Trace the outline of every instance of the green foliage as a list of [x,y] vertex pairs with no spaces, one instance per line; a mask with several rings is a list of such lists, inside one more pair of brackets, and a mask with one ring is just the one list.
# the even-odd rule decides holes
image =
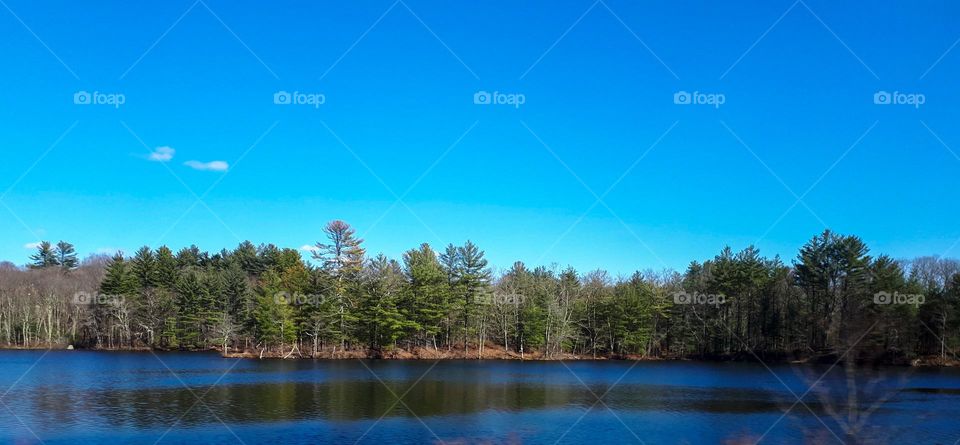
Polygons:
[[402,314],[410,321],[409,325],[413,334],[417,336],[424,342],[428,340],[435,344],[438,336],[442,331],[442,323],[450,309],[450,287],[447,274],[443,269],[435,253],[428,244],[424,243],[417,249],[409,250],[403,255],[404,267],[404,274],[409,284],[400,303]]
[[129,264],[123,257],[122,253],[118,253],[112,259],[106,269],[104,278],[100,286],[100,293],[107,296],[115,296],[130,297],[137,293],[139,288],[137,279],[132,270]]
[[404,297],[403,293],[405,286],[403,273],[396,261],[388,260],[384,255],[379,255],[370,261],[363,274],[363,288],[365,297],[360,305],[359,310],[361,325],[361,331],[366,333],[367,341],[371,348],[378,349],[392,345],[407,333],[421,330],[422,326],[414,321],[410,313],[400,307]]
[[614,286],[613,297],[604,311],[609,319],[608,325],[611,348],[613,352],[621,354],[636,351],[643,351],[652,338],[652,320],[654,308],[654,289],[650,284],[644,281],[642,276],[638,271],[627,281],[618,283]]
[[37,252],[30,256],[31,263],[28,266],[33,269],[40,269],[59,266],[57,254],[49,241],[41,241],[37,248]]
[[149,288],[156,287],[158,283],[158,277],[157,262],[153,253],[148,246],[144,246],[139,249],[131,261],[132,265],[132,271],[138,281],[139,288]]
[[65,271],[70,271],[76,269],[79,264],[74,245],[64,241],[59,241],[56,246],[56,264],[60,266]]
[[275,346],[283,347],[292,343],[296,337],[296,327],[293,308],[284,296],[286,291],[279,273],[275,271],[267,271],[262,278],[262,286],[258,293],[257,306],[254,313],[254,318],[256,322],[256,336],[258,341],[262,343],[264,347]]
[[204,324],[210,308],[205,307],[205,303],[209,298],[206,286],[202,283],[200,273],[192,270],[180,275],[175,285],[177,314],[177,334],[182,347],[204,347],[203,337]]
[[156,284],[167,289],[172,289],[176,284],[178,273],[178,268],[177,261],[169,247],[163,246],[156,250]]
[[[99,293],[120,298],[72,311],[52,311],[66,316],[52,326],[77,326],[69,340],[96,346],[145,345],[160,348],[255,350],[314,355],[369,348],[372,354],[388,353],[393,348],[461,351],[471,357],[494,344],[504,353],[547,357],[586,356],[648,356],[801,357],[816,354],[839,354],[855,346],[850,358],[879,357],[900,362],[919,355],[945,355],[960,344],[960,261],[925,256],[905,263],[883,255],[873,258],[863,240],[826,231],[806,242],[791,265],[761,255],[753,245],[737,252],[728,247],[704,262],[692,262],[683,273],[646,271],[615,278],[601,270],[584,273],[575,270],[527,266],[520,262],[494,277],[482,250],[469,240],[461,246],[450,244],[438,253],[427,243],[405,252],[399,262],[380,255],[369,258],[353,227],[335,220],[324,227],[325,240],[316,244],[311,263],[305,262],[299,250],[242,242],[234,249],[209,254],[192,245],[175,253],[165,246],[140,248],[129,260],[118,253],[104,267]],[[31,259],[30,269],[54,269],[21,273],[72,278],[94,264],[77,265],[74,246],[62,241],[55,246],[43,241]],[[885,294],[923,298],[922,304],[880,304],[876,299]]]

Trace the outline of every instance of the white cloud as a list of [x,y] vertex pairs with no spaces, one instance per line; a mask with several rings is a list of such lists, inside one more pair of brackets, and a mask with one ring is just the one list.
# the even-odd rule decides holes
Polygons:
[[174,149],[168,146],[161,146],[152,151],[148,158],[150,161],[165,162],[170,161],[174,157],[175,151]]
[[227,162],[223,161],[216,161],[204,162],[193,160],[183,163],[187,166],[196,170],[207,171],[226,171],[229,167]]
[[34,250],[32,249],[36,249],[42,244],[39,242],[31,242],[33,243],[28,243],[23,246],[25,249],[29,249]]
[[300,250],[304,251],[315,252],[319,249],[314,245],[304,245],[300,247]]

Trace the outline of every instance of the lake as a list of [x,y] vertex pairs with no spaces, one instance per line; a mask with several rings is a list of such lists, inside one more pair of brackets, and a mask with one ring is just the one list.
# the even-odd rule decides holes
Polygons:
[[[202,444],[439,443],[620,443],[753,443],[762,437],[762,443],[929,443],[956,444],[960,437],[960,371],[951,369],[880,368],[851,371],[823,366],[727,363],[594,361],[558,362],[452,361],[341,361],[225,359],[209,353],[180,353],[60,351],[0,351],[0,443],[92,444]],[[814,391],[806,391],[821,378]]]

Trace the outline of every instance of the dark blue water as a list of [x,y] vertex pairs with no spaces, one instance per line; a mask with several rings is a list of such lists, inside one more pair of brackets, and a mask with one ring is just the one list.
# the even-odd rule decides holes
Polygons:
[[894,368],[845,370],[838,366],[824,376],[829,367],[681,362],[510,362],[488,361],[403,362],[393,361],[293,361],[224,359],[213,353],[130,353],[67,351],[0,351],[0,443],[190,444],[447,443],[671,443],[836,443],[957,443],[960,439],[960,370]]

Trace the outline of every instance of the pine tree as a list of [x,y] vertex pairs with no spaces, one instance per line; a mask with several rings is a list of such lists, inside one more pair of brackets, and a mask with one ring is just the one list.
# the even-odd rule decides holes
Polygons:
[[335,220],[328,223],[324,230],[330,243],[316,242],[316,249],[313,254],[313,258],[321,261],[323,269],[334,278],[334,296],[337,300],[337,308],[340,321],[339,332],[341,347],[345,349],[348,336],[349,323],[357,318],[350,312],[353,305],[350,299],[351,287],[356,285],[359,274],[362,269],[365,251],[361,246],[363,240],[355,237],[355,230],[346,223],[340,220]]
[[257,249],[250,241],[243,241],[233,252],[233,256],[238,263],[240,268],[249,275],[256,277],[260,275],[264,271],[264,267],[258,255]]
[[177,261],[170,249],[164,245],[157,249],[155,257],[156,261],[155,270],[156,282],[158,286],[166,289],[171,290],[175,287],[178,277],[178,270]]
[[134,299],[138,289],[138,283],[122,253],[118,252],[106,268],[105,275],[100,287],[100,294],[93,303],[94,318],[98,330],[101,334],[106,334],[108,347],[114,346],[114,339],[130,344],[133,340],[132,333],[133,304],[130,300]]
[[337,341],[340,337],[340,326],[339,301],[334,293],[335,285],[332,277],[321,269],[311,269],[309,279],[305,290],[309,295],[308,304],[302,304],[296,307],[296,313],[299,329],[305,340],[309,339],[312,344],[312,353],[315,357],[327,341]]
[[446,273],[439,262],[435,253],[428,244],[424,243],[417,249],[413,249],[406,252],[403,257],[405,274],[409,283],[402,305],[402,309],[411,322],[415,322],[410,326],[419,331],[418,335],[422,341],[431,341],[436,348],[437,336],[442,331],[442,322],[449,309],[449,286]]
[[177,252],[176,257],[177,267],[181,269],[185,269],[193,267],[200,267],[203,265],[206,254],[201,252],[196,245],[191,245],[190,247],[184,248]]
[[[459,285],[463,293],[462,303],[464,346],[466,347],[468,340],[475,328],[480,337],[478,346],[482,346],[485,325],[482,314],[478,309],[479,299],[487,292],[490,279],[490,272],[487,268],[488,263],[484,256],[484,252],[468,240],[462,247],[458,248],[459,265],[457,269],[459,273]],[[471,325],[476,322],[476,326]]]
[[461,259],[459,249],[454,244],[450,243],[446,247],[444,252],[440,254],[439,259],[447,276],[448,283],[452,286],[459,280]]
[[157,263],[153,253],[149,247],[145,246],[139,249],[131,260],[132,270],[137,279],[141,289],[149,289],[157,286],[158,282]]
[[100,291],[102,295],[128,298],[136,293],[138,289],[138,282],[123,254],[118,252],[112,259],[105,271],[105,275],[100,287]]
[[209,298],[208,289],[197,270],[183,273],[178,279],[175,287],[177,312],[178,337],[182,347],[200,347],[204,346],[203,328],[209,314],[206,305]]
[[[903,339],[916,336],[914,323],[909,322],[918,315],[922,317],[932,306],[937,307],[936,301],[931,305],[925,304],[923,310],[916,314],[917,309],[908,305],[869,305],[862,315],[876,321],[877,325],[868,337],[861,341],[863,343],[873,341],[877,347],[883,350],[906,351],[910,346],[902,343]],[[901,265],[886,255],[880,255],[870,264],[870,295],[878,295],[896,292],[913,293],[908,287],[904,271]],[[936,308],[940,314],[946,315],[945,307],[941,306]],[[944,327],[945,323],[937,323],[938,328]],[[940,335],[942,339],[945,333]]]
[[651,322],[654,300],[654,289],[645,282],[640,272],[635,272],[628,281],[617,284],[614,289],[614,303],[607,315],[614,319],[610,324],[613,328],[611,345],[613,353],[625,353],[631,351],[642,351],[651,339]]
[[361,246],[363,239],[355,238],[355,230],[346,223],[340,220],[334,220],[327,224],[324,231],[330,243],[316,242],[316,249],[313,254],[313,258],[321,261],[322,267],[339,281],[354,276],[359,273],[362,267],[365,251]]
[[32,263],[28,265],[29,268],[34,269],[38,269],[59,266],[57,255],[49,241],[41,241],[37,248],[37,252],[33,255],[30,256]]
[[223,273],[224,295],[227,311],[235,316],[236,320],[241,322],[250,316],[250,311],[253,307],[252,300],[246,274],[239,264],[233,262]]
[[795,262],[796,284],[805,291],[810,305],[811,327],[811,343],[821,348],[828,346],[842,346],[857,338],[846,322],[850,314],[858,312],[865,300],[868,291],[869,273],[868,268],[871,258],[867,255],[868,249],[861,239],[854,236],[841,236],[827,230],[812,239],[802,247]]
[[283,295],[288,295],[283,288],[279,274],[274,271],[267,271],[262,277],[263,282],[257,301],[257,306],[254,313],[257,331],[257,337],[263,351],[273,346],[279,346],[282,352],[286,345],[293,343],[296,339],[296,327],[294,310],[287,298],[283,298]]
[[370,261],[364,270],[363,283],[363,296],[359,310],[363,326],[369,344],[371,348],[379,351],[382,347],[394,344],[398,339],[403,337],[407,332],[419,330],[419,325],[409,319],[407,314],[399,308],[401,295],[405,287],[404,277],[399,265],[396,261],[388,259],[381,254]]
[[75,270],[79,264],[74,246],[70,243],[63,241],[59,241],[56,247],[57,264],[65,271]]

